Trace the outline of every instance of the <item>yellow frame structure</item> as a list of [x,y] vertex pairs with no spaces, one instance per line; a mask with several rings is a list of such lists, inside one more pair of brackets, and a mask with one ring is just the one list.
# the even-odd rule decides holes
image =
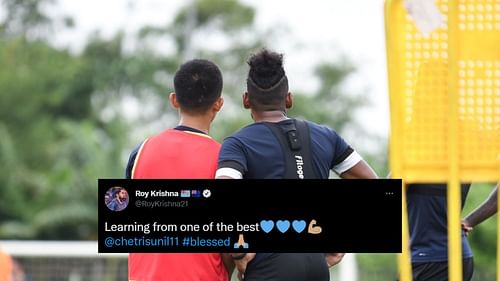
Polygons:
[[[498,0],[437,0],[435,4],[444,18],[444,24],[426,36],[419,31],[413,19],[406,11],[403,0],[386,0],[385,5],[386,40],[391,118],[390,151],[390,166],[393,178],[402,178],[405,183],[446,182],[448,186],[447,197],[448,201],[449,275],[451,281],[462,281],[462,258],[460,221],[461,203],[460,182],[490,182],[500,181],[500,11]],[[409,236],[406,203],[406,188],[403,186],[403,250],[398,259],[401,281],[412,280],[409,247]],[[500,246],[497,252],[497,268],[500,268]],[[500,274],[497,269],[497,280],[500,280]],[[497,239],[500,245],[500,234]]]

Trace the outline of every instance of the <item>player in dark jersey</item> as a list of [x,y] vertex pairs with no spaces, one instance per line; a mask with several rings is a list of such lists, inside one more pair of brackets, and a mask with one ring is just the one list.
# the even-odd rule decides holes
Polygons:
[[[448,240],[446,184],[409,184],[407,188],[407,201],[412,267],[414,281],[435,281],[448,280]],[[463,269],[463,280],[467,281],[471,279],[473,271],[473,256],[472,251],[464,233],[462,233]],[[462,184],[461,187],[462,208],[469,192],[470,184]]]
[[[407,197],[410,228],[410,241],[412,261],[413,278],[415,281],[434,280],[438,281],[443,280],[448,280],[448,260],[447,217],[446,184],[413,184],[408,186],[408,192]],[[464,281],[471,280],[474,271],[473,254],[468,241],[465,236],[472,230],[472,228],[497,212],[497,199],[498,185],[486,201],[462,220],[463,278]],[[470,185],[468,184],[462,184],[462,208],[464,204]]]
[[[247,79],[247,91],[243,97],[244,108],[250,109],[254,123],[243,128],[224,140],[219,157],[217,178],[247,179],[286,178],[298,179],[309,178],[328,178],[331,169],[343,178],[376,178],[376,174],[354,149],[349,146],[333,129],[310,122],[289,118],[286,113],[292,105],[292,96],[289,91],[287,78],[283,66],[283,55],[265,49],[250,57],[248,63],[250,67]],[[271,253],[249,253],[247,254],[234,254],[235,264],[245,280],[285,280],[289,281],[318,280],[329,280],[329,266],[333,266],[341,260],[343,254]]]
[[[217,113],[221,109],[223,102],[221,95],[223,84],[222,75],[218,67],[213,62],[197,59],[189,61],[182,65],[176,73],[174,79],[175,93],[170,94],[170,101],[172,106],[179,110],[180,118],[179,125],[172,129],[168,129],[146,140],[132,152],[126,170],[126,177],[136,179],[155,178],[172,179],[177,178],[188,179],[213,179],[215,175],[220,144],[208,135],[211,124]],[[228,256],[217,253],[153,253],[149,254],[131,253],[129,257],[129,281],[205,280],[210,281],[227,281],[234,266]]]

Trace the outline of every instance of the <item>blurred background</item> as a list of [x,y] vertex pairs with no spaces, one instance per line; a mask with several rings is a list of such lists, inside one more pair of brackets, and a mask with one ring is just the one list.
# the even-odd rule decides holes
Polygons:
[[[178,113],[169,107],[167,97],[173,89],[172,80],[175,70],[185,60],[197,57],[212,59],[223,71],[225,105],[210,132],[218,141],[251,121],[249,113],[241,108],[241,95],[245,88],[246,58],[264,46],[285,54],[285,66],[295,100],[290,116],[305,118],[332,127],[359,151],[382,178],[388,174],[387,141],[389,121],[383,5],[383,0],[311,0],[307,1],[211,0],[170,1],[152,0],[133,1],[121,0],[96,1],[44,0],[0,0],[0,240],[93,241],[97,239],[97,178],[123,178],[128,155],[134,146],[150,135],[176,125]],[[59,244],[40,253],[24,249],[12,254],[28,280],[127,280],[126,256],[97,256],[92,244]],[[341,266],[333,269],[332,280],[395,280],[397,273],[396,257],[389,254],[356,254],[349,257],[343,270]],[[470,238],[475,256],[475,280],[495,280],[496,216],[475,229]],[[491,190],[491,185],[474,184],[464,210],[466,214],[485,199]],[[81,256],[70,257],[71,249],[64,247],[78,247]]]

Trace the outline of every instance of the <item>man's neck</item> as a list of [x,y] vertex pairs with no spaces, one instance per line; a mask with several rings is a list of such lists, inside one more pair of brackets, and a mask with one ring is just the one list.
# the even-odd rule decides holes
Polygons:
[[195,116],[197,117],[186,115],[181,115],[181,117],[178,125],[183,126],[189,127],[203,132],[207,134],[209,133],[210,126],[211,122],[208,117],[204,116]]
[[286,115],[286,112],[279,110],[274,110],[272,111],[252,111],[252,117],[255,122],[267,122],[276,123],[284,120],[289,119]]

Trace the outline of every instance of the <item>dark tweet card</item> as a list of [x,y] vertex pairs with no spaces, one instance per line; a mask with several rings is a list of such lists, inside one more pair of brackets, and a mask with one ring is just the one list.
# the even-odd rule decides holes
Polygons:
[[321,180],[145,180],[99,179],[99,253],[135,252],[294,252],[401,253],[402,219],[402,181],[398,179],[354,180],[331,179]]

